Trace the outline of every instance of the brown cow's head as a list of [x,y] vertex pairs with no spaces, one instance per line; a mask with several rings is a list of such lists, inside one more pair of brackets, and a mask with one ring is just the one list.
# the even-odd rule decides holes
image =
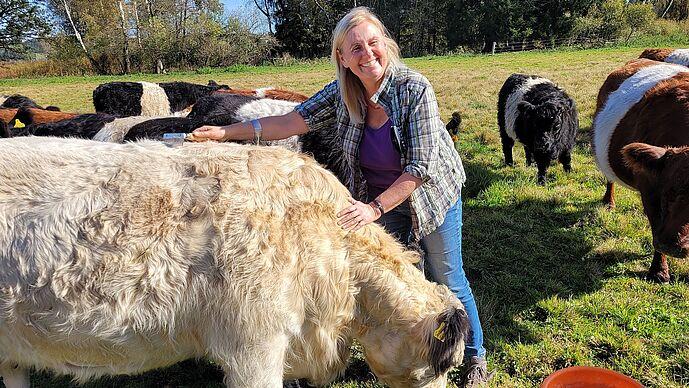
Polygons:
[[461,306],[451,306],[441,313],[428,316],[409,329],[392,329],[387,325],[373,328],[360,338],[365,352],[366,361],[378,378],[391,387],[445,387],[447,383],[447,374],[450,369],[461,364],[465,341],[469,328],[467,314]]
[[633,143],[624,147],[622,151],[625,161],[636,177],[644,208],[652,229],[654,247],[659,251],[675,257],[689,257],[689,178],[689,147],[675,148],[667,148],[654,146],[642,143]]

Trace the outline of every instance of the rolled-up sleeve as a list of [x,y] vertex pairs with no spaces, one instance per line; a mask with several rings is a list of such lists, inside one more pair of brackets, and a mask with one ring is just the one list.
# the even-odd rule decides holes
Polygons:
[[296,106],[294,110],[301,115],[310,131],[315,131],[326,128],[333,128],[335,123],[337,107],[337,103],[339,96],[339,89],[337,81],[333,81],[307,100]]
[[441,134],[444,129],[440,119],[438,106],[435,94],[429,82],[424,85],[417,85],[409,91],[409,126],[407,130],[409,134],[408,155],[408,163],[402,170],[420,179],[424,182],[428,181],[432,175],[439,158],[438,142],[441,141]]

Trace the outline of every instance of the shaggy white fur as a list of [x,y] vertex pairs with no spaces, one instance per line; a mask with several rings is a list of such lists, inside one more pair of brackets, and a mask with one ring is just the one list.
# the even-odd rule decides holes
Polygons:
[[535,85],[546,83],[553,83],[549,80],[541,77],[535,78],[528,78],[520,87],[515,90],[508,96],[505,107],[505,131],[510,138],[516,141],[518,141],[515,131],[515,123],[519,113],[517,106],[523,100],[524,94],[528,92]]
[[169,101],[164,89],[157,84],[143,81],[139,83],[143,86],[143,92],[141,98],[141,116],[167,116],[171,114],[171,109]]
[[666,58],[665,62],[682,65],[685,66],[689,66],[689,49],[676,49]]
[[[308,157],[276,147],[258,147],[212,142],[169,148],[159,142],[145,141],[122,144],[43,137],[9,138],[0,142],[0,360],[0,372],[9,388],[28,386],[26,370],[32,367],[74,375],[78,381],[106,374],[135,374],[195,357],[207,357],[223,369],[228,388],[282,388],[282,380],[305,377],[322,386],[344,370],[353,338],[359,339],[372,370],[391,387],[445,387],[447,370],[433,372],[434,357],[448,361],[447,368],[461,363],[464,341],[459,329],[440,343],[432,333],[445,327],[469,329],[460,301],[445,287],[429,282],[411,263],[419,258],[374,223],[350,234],[336,224],[335,212],[348,205],[349,192],[334,176]],[[465,318],[439,324],[460,312]]]
[[237,119],[241,121],[246,121],[263,117],[281,115],[291,112],[298,103],[294,102],[280,100],[266,99],[259,99],[261,100],[252,101],[242,106],[237,110],[236,115]]
[[155,119],[160,117],[140,116],[129,116],[131,117],[118,118],[111,122],[106,124],[99,132],[94,135],[93,140],[97,141],[106,142],[122,143],[124,138],[130,129],[135,125],[145,121]]
[[618,179],[609,163],[609,149],[611,138],[619,123],[631,108],[643,98],[647,91],[659,83],[680,73],[689,71],[685,66],[663,63],[642,68],[622,83],[619,88],[609,95],[603,107],[594,119],[593,128],[594,135],[593,139],[596,161],[599,168],[610,182],[618,182],[626,186],[622,181]]

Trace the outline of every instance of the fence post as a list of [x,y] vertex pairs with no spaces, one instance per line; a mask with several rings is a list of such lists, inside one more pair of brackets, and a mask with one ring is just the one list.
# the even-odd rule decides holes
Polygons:
[[491,54],[495,54],[496,44],[496,43],[494,40],[492,43],[492,47]]

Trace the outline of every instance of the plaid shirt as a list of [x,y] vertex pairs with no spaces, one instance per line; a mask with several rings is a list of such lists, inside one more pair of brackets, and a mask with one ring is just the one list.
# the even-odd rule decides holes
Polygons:
[[[405,67],[390,66],[378,91],[371,97],[371,101],[382,106],[392,123],[393,143],[400,149],[402,170],[422,180],[421,186],[412,192],[410,199],[413,227],[416,237],[420,239],[432,232],[443,223],[447,210],[459,199],[462,185],[466,178],[461,160],[445,127],[440,118],[436,97],[431,85],[425,77]],[[346,160],[350,168],[349,190],[355,199],[368,201],[367,186],[360,169],[359,150],[365,123],[357,124],[352,122],[340,94],[338,82],[334,81],[294,109],[304,118],[309,130],[338,130]]]

